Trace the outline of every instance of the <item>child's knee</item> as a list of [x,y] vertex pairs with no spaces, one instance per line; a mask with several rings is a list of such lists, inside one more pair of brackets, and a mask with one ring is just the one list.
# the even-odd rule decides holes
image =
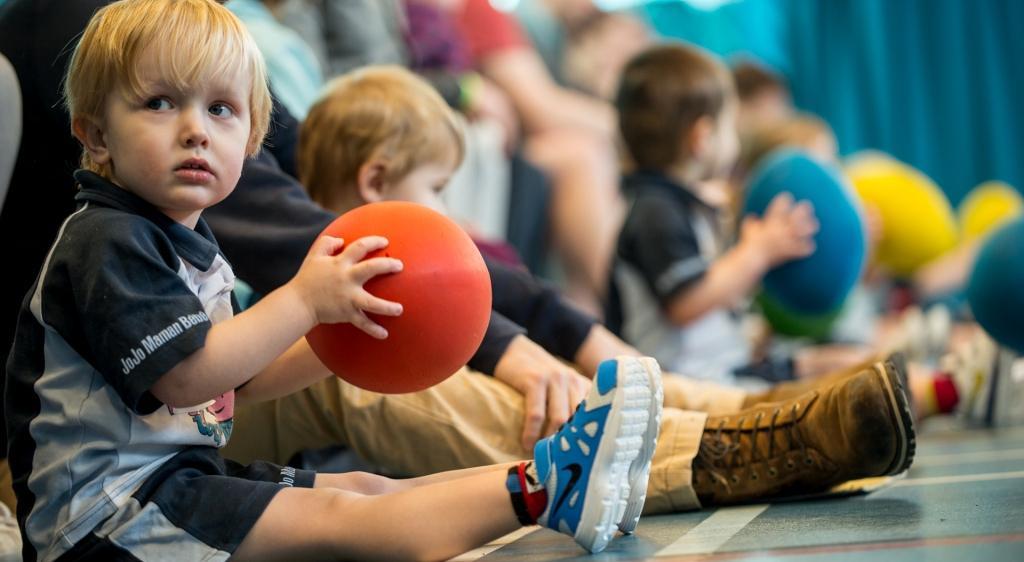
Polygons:
[[317,487],[332,488],[365,495],[377,495],[404,490],[408,487],[402,480],[397,480],[364,471],[356,471],[340,474],[318,474]]

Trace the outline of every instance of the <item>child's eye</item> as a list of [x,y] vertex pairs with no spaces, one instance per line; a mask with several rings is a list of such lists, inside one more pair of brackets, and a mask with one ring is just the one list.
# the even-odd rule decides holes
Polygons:
[[145,102],[146,108],[152,110],[157,111],[166,110],[171,108],[171,104],[167,99],[163,98],[151,98]]
[[231,108],[225,104],[218,103],[210,106],[209,113],[215,116],[220,117],[229,117],[233,115],[233,112]]

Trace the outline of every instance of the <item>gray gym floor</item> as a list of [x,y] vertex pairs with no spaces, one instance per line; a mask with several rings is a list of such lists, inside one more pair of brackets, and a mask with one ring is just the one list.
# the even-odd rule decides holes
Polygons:
[[810,560],[845,561],[874,559],[887,561],[932,560],[968,561],[985,560],[1024,561],[1024,427],[997,429],[962,429],[950,420],[936,420],[918,427],[918,448],[914,465],[905,477],[867,495],[768,505],[757,505],[643,518],[635,536],[615,538],[603,553],[590,557],[567,537],[545,529],[529,528],[481,549],[463,555],[456,560],[521,561],[583,560],[589,561],[658,559],[665,560]]

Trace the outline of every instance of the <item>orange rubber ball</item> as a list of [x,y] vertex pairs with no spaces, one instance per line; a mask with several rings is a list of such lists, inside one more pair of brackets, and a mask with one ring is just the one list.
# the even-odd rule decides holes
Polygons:
[[405,264],[401,272],[374,277],[363,286],[372,295],[404,305],[399,317],[369,316],[387,330],[390,336],[383,340],[376,339],[347,323],[318,325],[305,336],[316,355],[336,375],[361,388],[382,393],[404,393],[418,391],[439,383],[461,368],[478,349],[489,323],[492,299],[490,278],[481,254],[467,233],[452,220],[424,206],[408,202],[388,201],[361,206],[337,218],[321,234],[342,238],[348,243],[369,235],[380,235],[390,240],[387,247],[369,254],[366,259],[381,256],[397,258]]

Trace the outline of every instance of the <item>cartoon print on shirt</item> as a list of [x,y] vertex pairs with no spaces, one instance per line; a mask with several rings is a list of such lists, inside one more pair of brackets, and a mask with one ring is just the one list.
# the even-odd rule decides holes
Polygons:
[[233,426],[234,391],[232,390],[217,397],[207,408],[197,411],[189,412],[195,422],[200,433],[214,438],[215,444],[219,447],[226,443],[230,436]]
[[219,396],[213,400],[202,405],[184,409],[177,409],[168,407],[169,412],[173,414],[187,413],[195,423],[200,434],[205,436],[212,437],[215,445],[219,447],[224,445],[230,437],[233,426],[234,394],[233,390]]

